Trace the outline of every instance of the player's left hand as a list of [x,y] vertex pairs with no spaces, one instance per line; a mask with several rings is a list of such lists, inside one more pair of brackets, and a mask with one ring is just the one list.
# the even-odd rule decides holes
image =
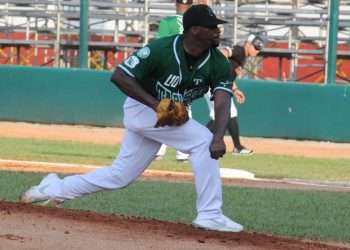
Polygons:
[[226,152],[226,147],[223,139],[216,139],[214,138],[211,143],[209,148],[211,156],[213,159],[217,159],[223,156]]
[[239,89],[235,89],[233,92],[234,97],[235,95],[236,100],[239,104],[243,104],[245,101],[245,97],[244,93],[240,90]]
[[189,120],[188,112],[186,106],[182,103],[173,101],[173,100],[167,98],[163,99],[162,99],[156,108],[157,118],[157,122],[155,126],[157,129],[157,127],[168,126],[179,126],[183,124]]

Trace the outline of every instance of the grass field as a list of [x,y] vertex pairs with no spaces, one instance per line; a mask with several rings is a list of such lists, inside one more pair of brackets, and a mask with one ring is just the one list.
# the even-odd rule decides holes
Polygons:
[[[247,230],[286,236],[327,241],[350,242],[350,225],[349,221],[350,213],[349,206],[350,202],[349,193],[296,191],[265,189],[230,187],[224,187],[224,211],[227,215],[244,224]],[[118,191],[96,193],[76,200],[66,202],[63,207],[109,213],[138,216],[176,222],[190,223],[195,216],[195,194],[193,184],[183,184],[177,183],[140,181],[125,189]],[[10,201],[18,201],[19,194],[28,187],[39,182],[42,174],[7,172],[0,172],[0,198]]]
[[[236,168],[253,172],[257,178],[271,178],[278,179],[285,178],[314,180],[341,181],[350,181],[350,159],[321,159],[280,155],[270,155],[258,154],[248,157],[234,157],[227,153],[224,158],[220,159],[221,167],[232,168]],[[109,165],[115,157],[119,149],[119,145],[106,145],[42,140],[18,139],[0,138],[0,158],[5,159],[28,160],[71,163],[80,163],[98,165]],[[175,151],[169,148],[168,153],[162,161],[155,161],[151,164],[151,168],[163,170],[184,171],[190,171],[190,164],[179,163],[175,161]]]
[[[305,191],[245,188],[224,186],[224,211],[227,215],[244,224],[247,230],[308,239],[337,241],[350,243],[350,211],[349,207],[350,201],[349,193],[335,192]],[[99,212],[139,216],[164,220],[190,223],[195,215],[195,195],[193,183],[179,183],[140,181],[121,191],[103,192],[91,195],[72,201],[66,202],[64,206],[68,208],[91,210]],[[251,157],[233,157],[227,154],[221,161],[221,165],[225,167],[233,167],[253,171],[258,177],[279,178],[295,178],[319,180],[350,181],[350,160],[341,159],[337,160],[304,158],[285,156],[261,155],[257,154]],[[1,138],[0,143],[0,159],[10,159],[78,163],[105,165],[111,162],[118,150],[118,146],[114,146],[21,139],[9,139]],[[32,173],[22,173],[1,171],[0,176],[0,199],[12,201],[17,201],[19,194],[30,186],[39,182],[43,175]],[[152,163],[152,168],[157,169],[184,171],[190,171],[189,164],[178,163],[174,160],[175,156],[174,150],[170,150],[165,159]]]

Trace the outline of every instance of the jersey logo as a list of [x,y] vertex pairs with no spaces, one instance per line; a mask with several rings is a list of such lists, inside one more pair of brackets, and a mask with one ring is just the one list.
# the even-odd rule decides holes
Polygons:
[[140,61],[136,56],[132,56],[128,58],[127,58],[124,63],[126,63],[124,64],[130,68],[135,68],[140,62]]
[[146,59],[150,54],[150,49],[147,47],[143,47],[145,48],[141,48],[137,53],[137,56],[141,58],[142,59]]
[[169,87],[175,88],[179,85],[180,81],[180,77],[179,76],[170,74],[164,83],[164,86]]
[[198,78],[194,78],[193,81],[195,86],[201,85],[200,84],[203,80]]
[[169,98],[175,101],[179,102],[183,102],[183,95],[179,93],[173,92],[169,89],[163,85],[158,81],[157,81],[156,85],[157,99],[160,100],[165,98]]
[[172,74],[170,74],[164,82],[157,81],[155,89],[157,94],[157,99],[160,100],[164,98],[169,98],[175,101],[185,102],[189,104],[194,100],[202,96],[209,90],[209,86],[205,84],[204,79],[202,78],[193,78],[192,83],[188,88],[184,90],[184,92],[180,91],[179,85],[181,84],[180,80],[180,76]]
[[209,86],[205,85],[204,86],[200,86],[190,89],[186,89],[184,92],[183,96],[184,102],[189,103],[190,103],[194,100],[202,96],[209,91]]

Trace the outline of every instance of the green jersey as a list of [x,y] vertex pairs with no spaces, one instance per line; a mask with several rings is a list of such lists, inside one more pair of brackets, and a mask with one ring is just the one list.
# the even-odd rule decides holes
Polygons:
[[183,16],[181,15],[173,15],[175,16],[170,16],[165,18],[161,20],[159,27],[158,36],[158,38],[167,37],[165,36],[170,36],[178,34],[182,34],[183,32],[182,20]]
[[121,64],[117,66],[125,72],[125,73],[134,78],[139,82],[143,89],[157,99],[169,98],[175,101],[183,102],[189,104],[194,100],[204,95],[210,89],[213,94],[217,90],[223,90],[231,94],[232,78],[229,62],[217,48],[211,48],[200,57],[192,67],[188,67],[185,52],[183,46],[183,35],[176,35],[154,40],[146,46],[138,50]]

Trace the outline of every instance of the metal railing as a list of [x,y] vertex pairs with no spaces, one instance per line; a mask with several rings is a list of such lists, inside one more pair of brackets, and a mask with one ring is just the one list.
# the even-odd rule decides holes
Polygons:
[[[327,32],[329,16],[328,9],[329,1],[320,1],[317,5],[314,1],[298,0],[280,1],[264,0],[241,0],[225,1],[221,0],[212,6],[216,14],[230,22],[225,26],[223,35],[224,41],[227,45],[235,44],[243,41],[249,32],[266,32],[271,43],[284,43],[288,45],[284,49],[269,47],[265,48],[262,55],[279,56],[285,56],[291,61],[290,68],[291,75],[289,80],[297,80],[295,73],[299,67],[306,67],[298,61],[305,54],[325,57],[325,49],[327,45]],[[33,54],[38,54],[38,49],[54,49],[54,56],[49,60],[54,60],[56,66],[68,66],[62,60],[66,54],[65,50],[79,50],[79,41],[68,37],[79,36],[80,18],[80,0],[0,0],[0,32],[2,36],[0,40],[0,48],[10,48],[20,51],[20,47],[33,47],[37,51]],[[128,54],[134,49],[142,46],[155,37],[159,20],[166,16],[176,13],[173,1],[169,0],[161,1],[151,0],[140,1],[122,0],[89,0],[89,25],[88,26],[90,38],[88,43],[89,51],[93,50],[116,52]],[[350,1],[344,0],[340,2],[338,42],[347,44],[350,31]],[[317,43],[321,49],[301,49],[300,44],[304,42]],[[338,56],[347,59],[350,55],[349,51],[337,51]],[[13,33],[25,33],[24,39],[18,39],[12,36]],[[91,39],[92,36],[107,37],[112,38],[99,41]],[[44,35],[51,38],[40,39]],[[15,52],[8,55],[14,57]],[[317,66],[310,63],[309,67]]]

